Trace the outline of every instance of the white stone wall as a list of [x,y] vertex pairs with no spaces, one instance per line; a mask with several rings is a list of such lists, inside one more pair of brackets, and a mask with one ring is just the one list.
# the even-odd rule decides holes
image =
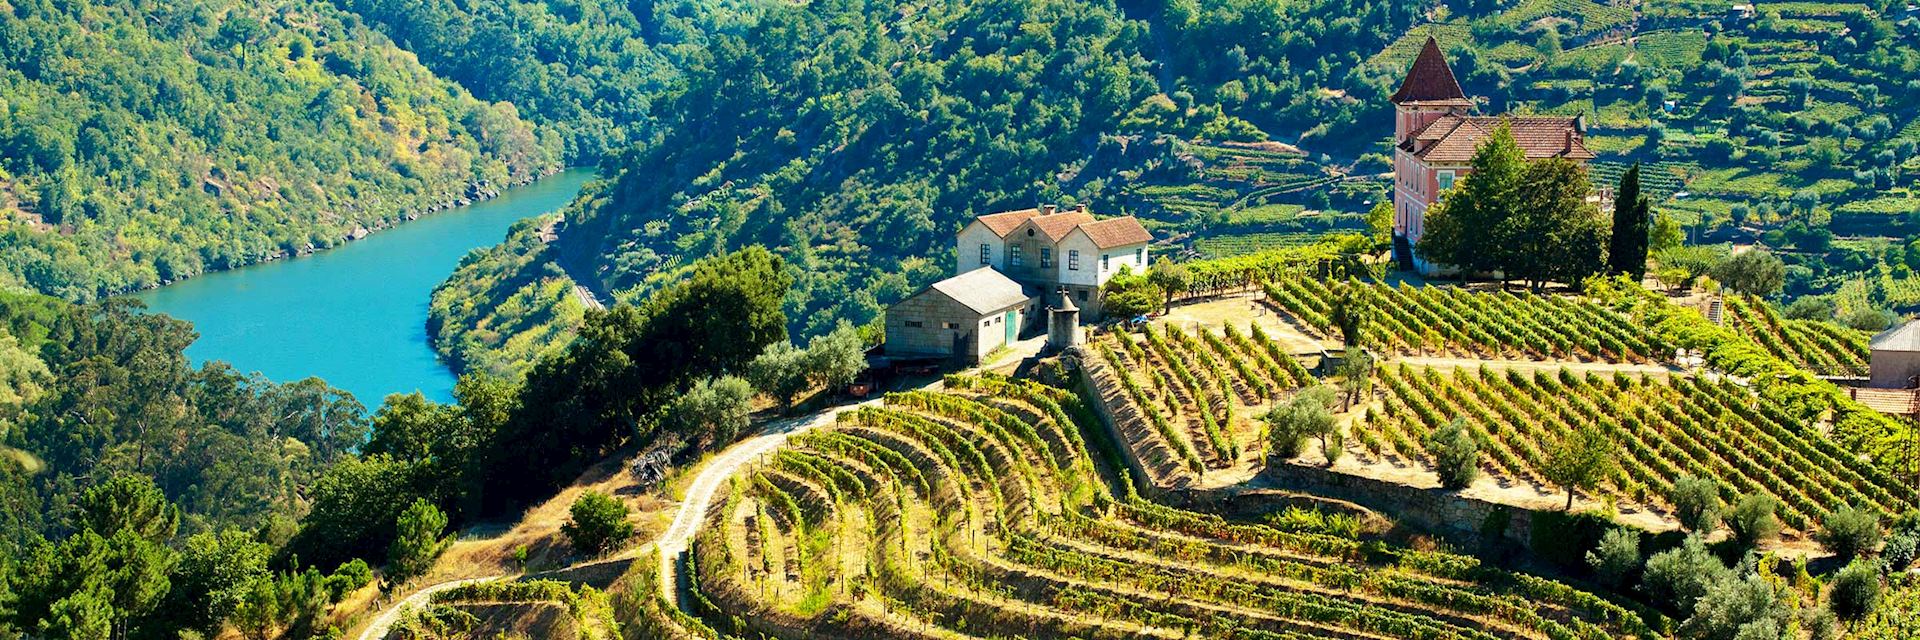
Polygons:
[[[956,267],[953,274],[957,275],[989,265],[997,270],[1005,271],[1005,248],[1002,240],[982,223],[976,221],[971,223],[956,236]],[[983,244],[989,247],[990,259],[988,264],[982,264],[980,260],[981,248]]]

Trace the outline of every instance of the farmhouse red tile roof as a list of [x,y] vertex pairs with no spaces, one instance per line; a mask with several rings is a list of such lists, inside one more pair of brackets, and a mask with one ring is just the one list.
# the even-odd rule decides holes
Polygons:
[[1039,214],[1037,207],[1028,209],[1009,211],[979,216],[977,220],[983,223],[998,236],[1003,237],[1028,220]]
[[1411,66],[1407,75],[1398,89],[1391,97],[1391,101],[1396,104],[1426,103],[1449,105],[1471,105],[1451,70],[1435,39],[1429,36]]
[[1151,242],[1152,236],[1134,216],[1126,216],[1090,222],[1078,226],[1098,247],[1102,249]]
[[1510,123],[1514,137],[1528,159],[1535,160],[1554,157],[1563,157],[1576,160],[1591,160],[1596,155],[1586,148],[1576,118],[1539,116],[1443,116],[1430,123],[1410,137],[1401,147],[1433,165],[1462,165],[1470,161],[1480,142],[1492,134],[1502,122]]
[[1070,211],[1059,213],[1034,217],[1030,221],[1036,229],[1050,241],[1057,241],[1068,233],[1074,228],[1088,223],[1092,223],[1095,219],[1092,214],[1082,211]]

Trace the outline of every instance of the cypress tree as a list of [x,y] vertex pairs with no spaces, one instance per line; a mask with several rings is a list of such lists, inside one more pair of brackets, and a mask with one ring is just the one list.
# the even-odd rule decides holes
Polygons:
[[1640,178],[1640,165],[1636,162],[1622,177],[1616,194],[1611,237],[1608,255],[1610,270],[1615,273],[1629,274],[1636,279],[1643,278],[1648,253],[1651,212],[1650,199],[1641,193]]

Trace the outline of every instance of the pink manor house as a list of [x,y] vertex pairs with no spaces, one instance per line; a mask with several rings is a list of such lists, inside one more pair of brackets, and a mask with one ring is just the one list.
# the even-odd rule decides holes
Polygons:
[[[1470,170],[1470,161],[1479,144],[1504,122],[1509,124],[1518,143],[1529,160],[1562,157],[1584,162],[1596,156],[1583,145],[1583,124],[1578,117],[1469,115],[1477,103],[1465,96],[1436,41],[1429,36],[1398,90],[1390,98],[1395,107],[1394,194],[1396,244],[1410,250],[1424,232],[1424,212]],[[1430,265],[1420,264],[1421,272],[1430,271]]]

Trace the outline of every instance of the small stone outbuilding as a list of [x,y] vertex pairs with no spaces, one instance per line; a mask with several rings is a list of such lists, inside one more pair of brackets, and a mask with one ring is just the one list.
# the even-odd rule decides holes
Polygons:
[[1875,388],[1904,389],[1915,387],[1916,377],[1920,377],[1920,320],[1915,320],[1877,334],[1870,340],[1871,358],[1870,386]]
[[885,322],[885,354],[897,358],[955,357],[969,364],[976,363],[993,350],[1016,341],[1032,315],[1038,299],[1021,285],[993,268],[979,268],[936,283],[893,305],[887,310]]

